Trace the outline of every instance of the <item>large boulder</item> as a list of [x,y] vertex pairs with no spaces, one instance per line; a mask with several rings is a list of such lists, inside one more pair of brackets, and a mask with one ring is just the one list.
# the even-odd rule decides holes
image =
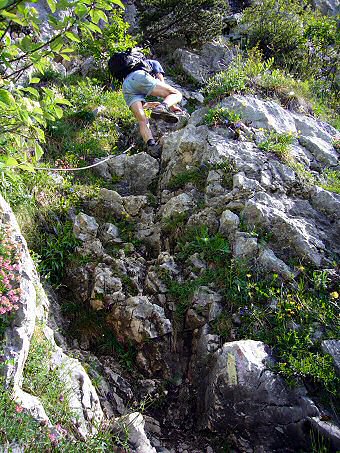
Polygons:
[[[146,153],[143,152],[129,156],[125,154],[117,156],[112,156],[112,159],[104,162],[96,167],[95,170],[100,176],[110,181],[114,178],[117,180],[116,186],[117,191],[125,195],[131,194],[140,195],[147,193],[150,185],[155,179],[159,172],[159,165],[158,161]],[[101,160],[98,159],[95,161],[99,162]]]
[[203,413],[202,418],[202,425],[215,432],[226,434],[231,432],[239,439],[243,439],[253,448],[260,448],[265,452],[280,450],[285,444],[285,451],[295,451],[306,446],[307,431],[305,425],[308,417],[317,416],[318,411],[314,404],[306,397],[305,388],[289,389],[281,377],[272,372],[269,367],[271,359],[263,343],[251,340],[243,340],[224,344],[212,357],[207,372],[208,376],[203,391],[201,409]]

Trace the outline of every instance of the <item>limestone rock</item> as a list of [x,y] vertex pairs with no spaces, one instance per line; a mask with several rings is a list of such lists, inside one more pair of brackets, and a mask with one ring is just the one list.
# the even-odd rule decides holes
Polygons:
[[77,238],[83,241],[88,241],[93,239],[96,237],[99,225],[94,217],[89,216],[81,211],[76,217],[74,223],[73,232]]
[[157,305],[151,303],[146,296],[129,297],[126,301],[118,303],[114,305],[111,312],[108,317],[108,321],[113,327],[117,335],[126,341],[130,340],[136,343],[141,343],[149,339],[159,338],[172,332],[172,328],[170,320],[165,317],[164,309]]
[[180,65],[185,73],[199,83],[203,83],[214,73],[222,70],[229,64],[233,57],[233,51],[222,45],[216,42],[212,43],[205,43],[199,53],[195,53],[187,50],[178,48],[174,53],[174,56],[176,60]]
[[126,212],[130,215],[134,217],[140,214],[141,209],[147,206],[148,205],[148,201],[146,196],[127,196],[123,198],[123,202]]
[[178,214],[189,211],[194,207],[195,203],[192,197],[186,193],[182,193],[170,199],[162,208],[162,219],[166,219]]
[[220,303],[222,299],[222,296],[206,287],[200,287],[195,291],[191,305],[187,312],[186,317],[185,324],[186,328],[190,329],[194,329],[202,326],[208,322],[215,320],[222,310],[221,304]]
[[108,214],[113,217],[120,219],[126,215],[125,209],[123,205],[123,200],[121,196],[118,192],[104,188],[101,188],[99,193],[98,198],[90,200],[89,205],[91,212],[97,218],[102,218],[107,219]]
[[101,176],[111,181],[113,176],[119,179],[117,183],[117,190],[133,194],[143,194],[147,193],[149,185],[153,182],[159,171],[159,166],[158,161],[146,153],[142,152],[134,155],[129,156],[125,154],[114,157],[102,165],[95,167],[97,172],[99,172]]
[[97,309],[104,308],[104,304],[93,304],[92,301],[100,300],[102,303],[103,299],[113,301],[120,300],[122,297],[121,291],[122,289],[122,283],[120,279],[115,276],[111,268],[102,263],[100,263],[95,269],[93,273],[93,284],[91,296],[91,303],[93,308]]
[[247,260],[251,259],[256,258],[258,253],[258,249],[257,238],[253,237],[248,233],[242,232],[236,232],[235,239],[233,247],[233,253],[236,258],[246,259]]
[[299,139],[300,144],[306,148],[318,161],[328,166],[336,166],[338,162],[338,158],[337,153],[331,143],[326,142],[326,141],[319,137],[309,136],[301,136]]
[[321,10],[322,14],[327,15],[337,16],[340,12],[340,8],[339,3],[337,0],[313,0],[315,7]]
[[297,131],[294,119],[290,113],[283,109],[280,105],[273,101],[263,101],[251,96],[235,95],[228,97],[222,101],[221,105],[236,112],[241,115],[242,121],[251,123],[252,126],[257,128],[272,129],[281,133],[290,131],[296,133]]
[[258,259],[259,264],[262,269],[268,272],[272,272],[276,273],[286,280],[291,280],[294,276],[294,274],[286,263],[277,257],[272,250],[266,248],[260,252]]
[[338,234],[337,226],[331,224],[330,220],[325,216],[312,208],[308,201],[296,199],[294,200],[281,196],[280,199],[263,192],[258,192],[254,197],[247,201],[243,212],[245,220],[251,225],[261,225],[271,232],[276,240],[279,241],[280,247],[274,248],[274,252],[287,253],[292,253],[318,266],[320,265],[327,245],[328,251],[333,250],[334,254],[338,252],[338,242],[336,238]]
[[292,390],[287,387],[282,378],[276,375],[268,369],[268,362],[270,358],[263,343],[251,340],[243,340],[224,344],[214,355],[213,364],[209,365],[207,386],[204,390],[204,412],[203,416],[204,424],[212,430],[222,433],[229,431],[249,441],[253,447],[261,446],[266,451],[274,451],[284,445],[288,448],[303,448],[306,443],[306,436],[302,429],[309,416],[318,416],[318,411],[311,401],[306,397],[306,391],[302,388]]
[[117,226],[111,223],[104,223],[100,228],[98,232],[98,236],[101,241],[105,245],[112,243],[121,243],[122,241],[119,234],[119,230]]
[[157,453],[157,451],[151,444],[146,434],[144,429],[145,421],[141,413],[135,412],[120,418],[115,421],[114,428],[120,435],[124,438],[126,431],[128,434],[128,441],[132,448],[134,453]]
[[228,237],[234,235],[238,228],[240,221],[239,217],[236,214],[229,210],[224,210],[222,213],[220,220],[219,232],[226,237]]
[[325,421],[318,417],[311,417],[310,421],[313,431],[317,431],[316,435],[320,435],[323,440],[324,438],[329,446],[330,451],[338,452],[340,449],[340,428],[336,425],[330,421]]
[[333,192],[328,191],[316,186],[311,190],[310,194],[310,198],[312,206],[317,210],[326,214],[331,217],[335,220],[340,220],[340,195]]

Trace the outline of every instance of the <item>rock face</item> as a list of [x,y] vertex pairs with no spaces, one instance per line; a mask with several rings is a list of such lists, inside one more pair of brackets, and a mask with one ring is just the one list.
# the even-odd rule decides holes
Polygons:
[[[25,392],[21,388],[25,363],[29,354],[30,342],[38,319],[40,324],[47,322],[49,307],[49,301],[43,289],[27,248],[26,242],[21,233],[15,218],[9,206],[0,194],[0,224],[3,228],[9,225],[13,244],[21,244],[21,254],[19,266],[21,295],[20,294],[19,308],[16,312],[10,327],[5,331],[4,350],[4,361],[9,364],[4,367],[4,375],[8,388],[12,390],[15,399],[26,410],[39,421],[51,427],[51,423],[39,399]],[[95,431],[102,418],[103,414],[96,391],[84,369],[78,360],[68,357],[55,343],[53,331],[46,325],[44,331],[45,338],[49,343],[54,351],[50,366],[60,371],[60,378],[64,383],[69,393],[70,407],[78,417],[73,427],[82,437],[86,437]],[[92,231],[92,227],[88,230]]]
[[[309,193],[301,186],[300,176],[294,170],[271,155],[259,150],[254,142],[247,137],[259,135],[259,128],[274,130],[279,133],[299,131],[299,136],[292,150],[297,161],[308,168],[314,165],[337,165],[337,153],[331,142],[337,132],[326,125],[306,116],[288,112],[273,101],[264,101],[254,98],[235,95],[222,100],[222,105],[239,113],[244,121],[249,122],[254,128],[245,137],[246,141],[238,141],[229,137],[227,130],[220,128],[211,129],[203,125],[204,110],[195,112],[187,127],[166,137],[164,142],[163,159],[167,165],[162,177],[162,186],[166,188],[168,184],[175,176],[191,169],[203,168],[207,163],[216,169],[210,171],[206,180],[205,202],[217,207],[226,206],[227,212],[220,218],[220,231],[227,237],[236,240],[234,248],[239,255],[243,253],[256,254],[256,246],[249,246],[253,239],[235,235],[237,228],[237,220],[234,216],[240,213],[247,223],[256,227],[265,227],[273,236],[272,247],[275,254],[281,259],[288,255],[302,258],[318,267],[333,253],[339,253],[337,237],[339,237],[339,196],[319,188],[308,189]],[[189,196],[182,193],[168,200],[165,206],[176,205],[175,198]],[[304,145],[311,140],[315,142],[316,138],[319,144],[318,149]]]
[[[289,112],[274,102],[261,100],[255,97],[234,95],[222,101],[222,105],[239,113],[242,119],[239,126],[208,127],[204,120],[207,108],[197,109],[188,122],[165,132],[161,163],[144,153],[116,156],[95,168],[106,180],[115,181],[115,190],[102,188],[97,198],[91,199],[74,218],[74,233],[82,244],[76,249],[82,260],[67,271],[68,298],[100,319],[115,345],[108,354],[97,359],[97,368],[90,374],[98,381],[99,396],[107,417],[119,417],[114,424],[118,433],[124,424],[130,426],[128,442],[132,452],[155,452],[182,451],[193,452],[212,451],[201,437],[196,446],[183,446],[171,439],[168,444],[162,442],[164,429],[200,433],[205,430],[228,437],[238,451],[261,451],[265,453],[308,450],[308,436],[311,428],[325,435],[335,447],[338,443],[338,426],[325,421],[304,387],[289,389],[272,367],[275,361],[266,345],[254,340],[239,340],[244,322],[237,297],[219,288],[219,268],[214,259],[200,252],[212,234],[216,239],[216,249],[209,254],[224,255],[231,268],[237,262],[246,263],[252,273],[274,274],[282,286],[293,284],[298,271],[292,260],[325,272],[339,252],[340,196],[305,181],[305,172],[316,178],[325,167],[337,168],[337,152],[332,143],[337,132],[330,126],[301,114]],[[67,356],[54,344],[53,367],[70,369],[68,385],[73,387],[72,406],[79,415],[79,435],[86,436],[102,416],[98,397],[79,362]],[[297,135],[290,151],[297,165],[289,165],[274,154],[261,150],[257,145],[267,137],[262,129]],[[142,402],[161,399],[163,423],[148,418],[146,425],[138,412],[128,415],[129,406],[140,397]],[[26,398],[20,388],[20,373],[15,377],[25,359],[25,353],[12,347],[16,365],[7,375],[18,383],[17,398]],[[33,333],[35,313],[25,329],[8,331],[8,345],[16,336],[23,345]],[[123,361],[129,353],[133,349],[133,363],[138,373],[125,372],[116,361],[120,350]],[[322,340],[323,351],[330,354],[338,368],[338,340]],[[26,407],[35,407],[36,418],[47,419],[43,407],[33,398],[27,398]],[[83,332],[77,340],[83,351],[92,346],[89,334]],[[23,285],[29,286],[27,301],[35,310],[35,287],[23,279]],[[278,307],[278,300],[264,298],[263,303],[272,313]],[[182,242],[190,231],[193,235],[192,242]],[[53,343],[53,336],[47,328],[45,334]],[[37,316],[44,320],[45,308]],[[215,58],[215,50],[211,48],[211,59]]]
[[[263,343],[250,340],[246,340],[227,343],[213,355],[202,402],[204,409],[202,424],[214,431],[223,432],[232,432],[238,437],[249,443],[253,447],[261,445],[264,451],[277,451],[285,445],[285,451],[295,451],[299,446],[304,447],[306,434],[304,430],[304,425],[309,417],[318,415],[318,411],[314,404],[307,398],[304,390],[289,390],[281,379],[269,370],[270,358]],[[276,427],[268,430],[269,426]]]

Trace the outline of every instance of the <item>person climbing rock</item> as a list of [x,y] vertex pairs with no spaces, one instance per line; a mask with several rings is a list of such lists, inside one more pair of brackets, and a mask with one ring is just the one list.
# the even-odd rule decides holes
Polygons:
[[139,129],[143,139],[147,146],[147,152],[153,157],[158,158],[161,154],[161,147],[155,140],[150,129],[149,122],[144,110],[143,105],[147,96],[149,95],[163,98],[163,101],[154,107],[151,113],[151,117],[155,119],[161,119],[172,124],[178,122],[178,117],[169,109],[181,101],[182,95],[180,91],[164,82],[164,72],[160,64],[155,60],[146,60],[143,53],[129,50],[131,51],[122,52],[115,54],[109,59],[109,68],[113,77],[123,82],[122,87],[124,98],[126,103],[131,110],[139,124]]

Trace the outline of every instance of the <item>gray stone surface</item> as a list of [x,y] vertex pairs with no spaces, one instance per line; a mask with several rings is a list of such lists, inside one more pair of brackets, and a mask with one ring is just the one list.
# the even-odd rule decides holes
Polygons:
[[87,241],[92,240],[96,237],[99,225],[94,217],[89,216],[81,211],[76,217],[74,222],[73,231],[77,238],[83,241]]
[[172,328],[170,320],[166,318],[163,308],[150,302],[147,296],[137,296],[128,298],[127,300],[114,305],[111,312],[108,317],[108,321],[113,327],[116,334],[125,341],[131,340],[136,343],[141,343],[147,340],[159,338],[172,332]]
[[176,61],[180,66],[184,72],[198,83],[203,83],[213,74],[226,68],[233,58],[234,52],[225,45],[215,42],[204,44],[202,48],[199,52],[194,52],[184,49],[178,48],[174,53],[174,57]]
[[151,444],[145,432],[145,421],[141,413],[135,412],[115,420],[114,428],[121,436],[123,440],[127,431],[128,434],[128,441],[134,453],[157,453],[157,451]]
[[277,257],[272,250],[266,248],[260,251],[258,258],[258,263],[262,269],[268,272],[272,272],[277,274],[286,280],[291,280],[294,276],[293,272],[285,262]]
[[163,206],[161,210],[162,218],[166,219],[179,214],[189,211],[194,207],[195,203],[192,197],[186,193],[182,193],[172,198]]
[[318,411],[314,404],[306,397],[306,391],[302,388],[292,390],[287,387],[281,378],[268,369],[269,356],[263,343],[251,340],[243,340],[234,342],[226,343],[215,353],[207,371],[208,375],[202,403],[204,407],[203,420],[203,425],[218,433],[232,432],[241,438],[248,440],[253,448],[262,446],[265,451],[274,451],[284,445],[288,448],[297,448],[305,446],[306,439],[303,427],[309,416],[318,416]]
[[228,238],[229,236],[233,236],[237,230],[239,225],[240,221],[239,217],[236,214],[229,210],[224,210],[222,213],[220,220],[219,232]]

